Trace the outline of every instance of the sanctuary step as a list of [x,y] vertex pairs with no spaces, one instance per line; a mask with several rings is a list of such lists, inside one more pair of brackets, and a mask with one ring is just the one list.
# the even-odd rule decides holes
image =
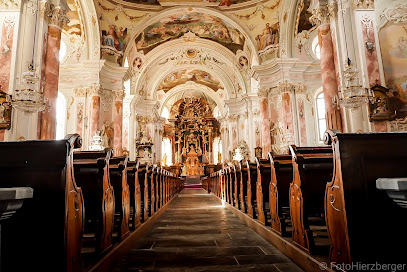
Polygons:
[[186,176],[185,183],[185,185],[194,184],[200,184],[201,182],[201,177],[197,175],[189,175],[191,176]]
[[183,190],[174,200],[171,205],[152,227],[146,236],[136,242],[128,253],[123,256],[113,271],[293,271],[303,271],[273,246],[263,239],[211,196],[204,189]]

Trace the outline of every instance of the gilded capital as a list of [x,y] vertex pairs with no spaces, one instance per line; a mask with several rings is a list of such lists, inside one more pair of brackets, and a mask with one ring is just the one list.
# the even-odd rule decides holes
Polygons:
[[92,85],[88,87],[87,86],[87,91],[89,96],[101,96],[102,94],[102,89],[100,84],[94,84]]
[[269,88],[263,88],[265,87],[261,88],[260,88],[258,92],[259,99],[260,98],[267,98],[269,93]]
[[21,0],[0,0],[0,10],[20,10],[21,4]]
[[112,90],[114,100],[117,101],[122,101],[124,99],[125,95],[125,94],[124,90]]
[[56,7],[52,4],[48,4],[48,2],[47,1],[44,5],[44,11],[45,19],[49,25],[54,25],[60,28],[62,28],[62,27],[70,22],[70,20],[66,15],[66,11],[64,10],[60,7]]
[[332,2],[327,5],[323,6],[321,6],[312,10],[312,15],[309,19],[309,20],[312,24],[317,26],[325,24],[329,24],[331,19],[336,19],[337,17],[337,2]]
[[283,82],[280,82],[278,88],[280,93],[288,93],[294,90],[295,89],[295,85],[294,84],[287,81]]
[[80,88],[75,88],[74,91],[75,97],[86,97],[88,89],[87,87],[78,87]]

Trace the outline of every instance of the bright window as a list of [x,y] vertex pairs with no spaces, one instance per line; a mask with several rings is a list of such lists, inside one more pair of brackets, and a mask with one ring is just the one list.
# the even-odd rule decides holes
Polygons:
[[172,165],[172,147],[171,142],[168,138],[164,138],[162,141],[162,162],[164,165],[164,156],[166,157],[165,160],[166,165],[168,166]]
[[161,117],[168,119],[169,119],[170,116],[169,111],[167,107],[163,107],[161,115]]
[[59,92],[58,91],[58,95],[56,109],[56,139],[63,139],[65,136],[66,113],[66,100],[63,94]]
[[318,42],[314,48],[314,53],[317,59],[320,59],[321,58],[321,54],[320,45],[319,46]]
[[65,42],[62,39],[60,45],[59,58],[59,60],[61,63],[64,59],[65,58],[67,49],[66,46]]
[[317,95],[316,100],[317,117],[318,133],[319,141],[323,141],[324,134],[326,130],[327,126],[326,124],[325,109],[325,104],[323,91]]

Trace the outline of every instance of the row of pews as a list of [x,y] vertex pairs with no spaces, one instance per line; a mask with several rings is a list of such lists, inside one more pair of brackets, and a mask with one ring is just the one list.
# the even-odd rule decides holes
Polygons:
[[[403,209],[389,198],[385,192],[376,188],[376,179],[381,178],[407,177],[407,133],[365,133],[361,134],[343,133],[336,131],[327,131],[325,135],[325,147],[298,147],[292,144],[289,148],[289,155],[268,153],[268,159],[258,159],[254,162],[243,161],[238,164],[226,166],[220,170],[211,174],[205,182],[205,188],[224,201],[270,229],[272,234],[287,239],[301,251],[312,256],[325,256],[334,270],[342,270],[344,264],[405,264],[407,261],[403,247],[407,242],[407,209]],[[324,241],[327,250],[324,254]]]
[[132,161],[126,156],[114,156],[111,148],[100,151],[84,151],[74,150],[81,147],[81,137],[77,135],[68,135],[64,140],[40,141],[0,142],[0,159],[1,187],[30,187],[34,189],[34,198],[26,201],[19,212],[3,225],[2,258],[2,271],[28,271],[32,270],[51,271],[84,271],[84,256],[90,256],[96,261],[112,249],[114,244],[122,241],[179,193],[184,188],[180,178],[163,167]]

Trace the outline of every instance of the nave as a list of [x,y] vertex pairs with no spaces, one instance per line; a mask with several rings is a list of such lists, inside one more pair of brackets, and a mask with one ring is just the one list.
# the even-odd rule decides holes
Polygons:
[[129,252],[121,258],[113,271],[222,271],[265,271],[269,272],[278,271],[296,272],[302,270],[273,246],[258,235],[211,195],[203,189],[184,189],[173,201],[170,206],[158,220],[144,237],[134,244]]

